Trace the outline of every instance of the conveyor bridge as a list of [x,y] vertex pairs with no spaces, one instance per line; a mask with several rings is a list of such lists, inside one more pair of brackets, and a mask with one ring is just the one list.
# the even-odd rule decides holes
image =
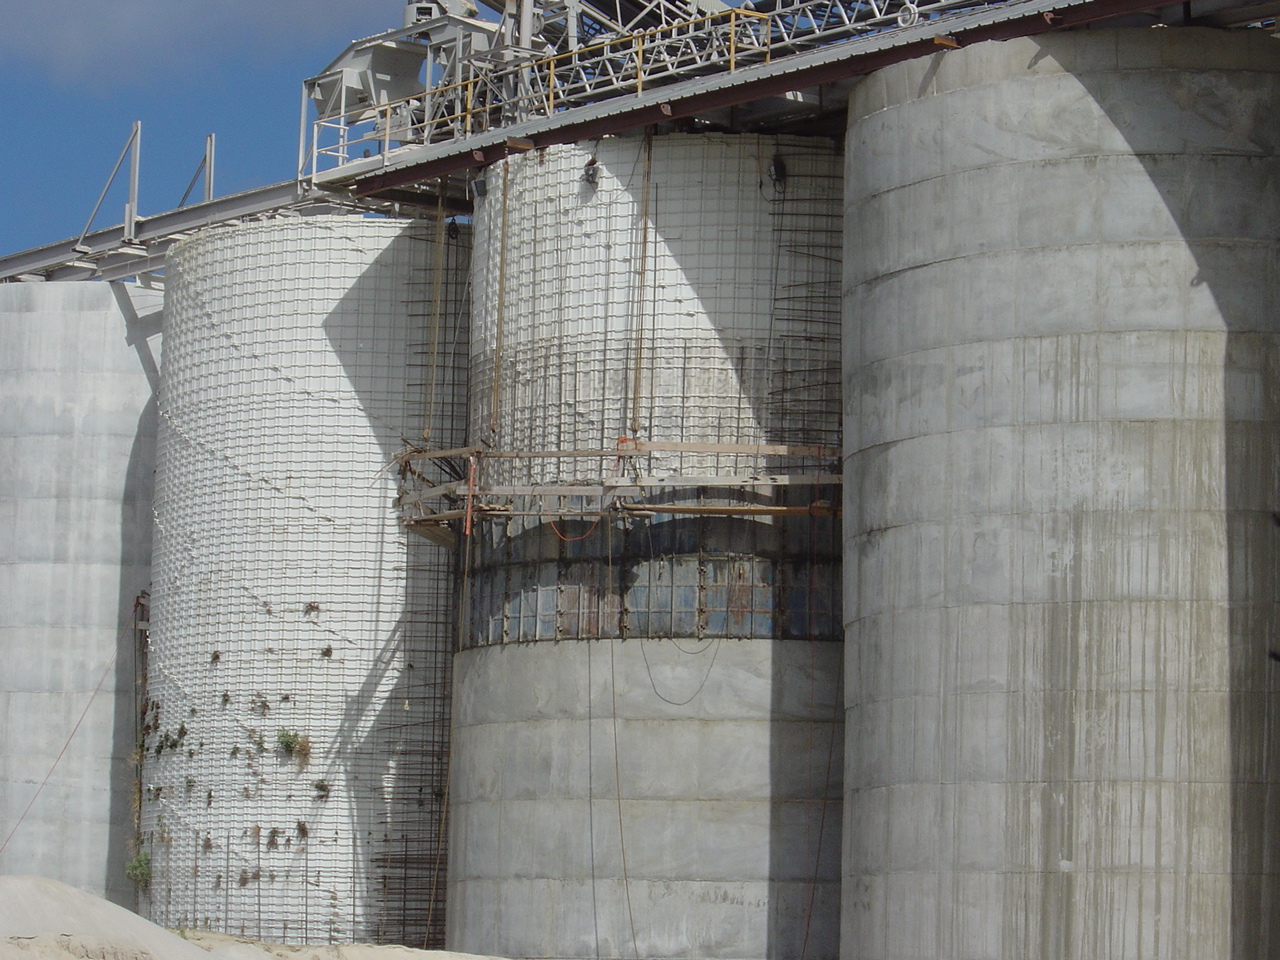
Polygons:
[[710,0],[549,0],[512,0],[497,23],[432,3],[410,4],[421,13],[404,27],[354,43],[321,74],[305,83],[297,179],[143,218],[61,242],[0,258],[0,279],[119,279],[161,272],[168,245],[202,226],[340,202],[395,211],[404,205],[463,209],[468,200],[456,176],[516,152],[597,137],[664,122],[734,129],[786,129],[840,111],[851,80],[892,63],[966,45],[1100,23],[1193,24],[1219,27],[1274,26],[1280,0],[1014,0],[914,2],[907,0],[760,0],[733,9]]

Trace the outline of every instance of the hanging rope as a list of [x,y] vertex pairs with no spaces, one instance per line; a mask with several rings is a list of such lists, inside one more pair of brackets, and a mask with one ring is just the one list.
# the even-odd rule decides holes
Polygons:
[[504,336],[506,296],[506,282],[507,264],[509,175],[510,171],[509,161],[504,159],[501,204],[501,238],[498,267],[498,298],[492,385],[491,389],[489,430],[491,435],[497,433]]
[[[612,733],[614,754],[615,791],[619,832],[620,857],[623,885],[635,960],[640,960],[633,907],[630,892],[622,802],[618,730],[617,689],[615,660],[616,646],[619,641],[615,639],[609,641]],[[609,584],[613,585],[612,542],[612,524],[606,528]]]
[[604,514],[599,513],[586,532],[576,537],[570,537],[561,533],[546,504],[545,497],[539,496],[539,502],[546,520],[554,534],[563,542],[577,542],[585,539],[593,533]]
[[673,645],[684,654],[697,656],[704,654],[708,648],[713,650],[712,655],[705,674],[692,694],[683,701],[672,700],[662,694],[658,689],[651,665],[648,659],[643,639],[638,641],[652,689],[657,697],[665,703],[675,706],[683,706],[692,702],[703,690],[714,667],[720,648],[721,638],[716,638],[707,643],[700,651],[687,651],[680,647],[677,642],[672,641]]
[[[831,723],[825,769],[820,800],[820,814],[815,849],[813,874],[811,879],[800,960],[806,960],[819,880],[824,837],[829,805],[828,795],[834,761],[836,733],[842,704],[840,698],[836,696],[834,708],[836,715]],[[810,556],[809,561],[809,588],[807,598],[807,621],[811,663],[810,715],[816,720],[817,650],[816,602],[818,559],[818,518],[811,514],[809,522]],[[820,486],[814,483],[811,493],[811,501],[816,501],[820,492]],[[809,725],[809,741],[812,748],[815,722]],[[809,786],[812,795],[813,787],[811,778]],[[806,835],[809,827],[806,820]],[[810,748],[808,755],[813,756]]]
[[438,191],[436,213],[435,255],[433,259],[431,333],[431,345],[429,355],[430,375],[428,381],[422,438],[430,441],[436,419],[440,369],[439,356],[441,334],[442,304],[445,263],[446,224],[444,214],[444,179],[440,178]]
[[474,499],[478,467],[478,459],[474,454],[468,457],[467,482],[467,491],[462,549],[462,572],[460,578],[460,593],[457,612],[458,632],[454,653],[465,647],[471,620],[470,600],[472,573],[474,559],[473,526]]
[[432,868],[428,900],[428,909],[422,949],[427,950],[432,949],[436,946],[431,943],[436,906],[440,899],[440,880],[445,876],[447,867],[445,862],[446,846],[445,839],[448,827],[452,771],[451,756],[452,738],[445,739],[445,781],[442,801],[439,806],[439,815],[437,823],[437,831],[436,854]]
[[650,199],[652,175],[652,127],[646,133],[643,144],[642,183],[640,215],[640,226],[641,232],[636,295],[634,363],[632,390],[632,410],[630,426],[632,433],[638,435],[641,429],[640,410],[640,400],[644,355],[644,333],[646,276],[649,239]]
[[[563,542],[576,542],[586,539],[596,528],[612,501],[616,500],[616,493],[602,498],[599,512],[588,530],[579,537],[569,537],[561,533],[547,506],[545,497],[539,496],[538,498],[543,514],[554,534]],[[618,477],[623,465],[624,457],[620,456],[615,459],[608,477],[612,479]],[[623,437],[619,441],[619,445],[629,438]]]
[[4,852],[54,773],[87,715],[90,708],[116,661],[116,655],[112,654],[84,708],[49,769],[36,791],[0,847],[0,853]]

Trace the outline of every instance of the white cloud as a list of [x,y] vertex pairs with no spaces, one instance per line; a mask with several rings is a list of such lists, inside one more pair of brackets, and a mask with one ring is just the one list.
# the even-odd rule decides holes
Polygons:
[[98,90],[157,79],[176,65],[198,66],[243,52],[257,56],[326,40],[335,55],[347,41],[400,25],[399,0],[0,0],[0,54],[22,61],[61,81],[93,84]]

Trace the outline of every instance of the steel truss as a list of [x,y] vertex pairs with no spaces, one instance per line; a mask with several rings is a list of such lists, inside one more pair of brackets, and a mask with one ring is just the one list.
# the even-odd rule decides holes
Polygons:
[[[705,12],[667,2],[650,4],[622,23],[578,2],[539,11],[540,33],[520,37],[511,15],[490,28],[489,42],[463,52],[450,24],[476,33],[478,22],[451,15],[421,24],[427,79],[412,94],[395,98],[372,96],[353,109],[322,107],[302,154],[309,162],[309,176],[403,146],[449,142],[555,114],[580,106],[702,76],[733,71],[801,51],[858,37],[907,27],[951,13],[1002,5],[1010,0],[944,0],[919,4],[904,0],[754,0],[755,8],[747,6]],[[386,36],[403,43],[404,30]]]

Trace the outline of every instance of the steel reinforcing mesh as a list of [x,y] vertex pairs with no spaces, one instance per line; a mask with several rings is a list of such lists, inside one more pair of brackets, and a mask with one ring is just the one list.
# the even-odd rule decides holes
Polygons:
[[[472,440],[491,451],[526,456],[481,457],[480,483],[516,490],[595,481],[620,474],[686,480],[669,488],[649,487],[649,503],[676,500],[693,509],[728,504],[795,506],[839,498],[833,488],[689,486],[686,478],[832,473],[838,456],[782,456],[752,451],[751,445],[840,446],[840,160],[831,141],[812,138],[739,135],[675,135],[598,141],[549,148],[489,166],[475,216],[474,309],[470,422]],[[699,517],[593,521],[602,501],[536,493],[510,496],[511,519],[482,525],[473,555],[470,618],[463,645],[592,637],[839,637],[839,555],[833,520]],[[554,451],[612,451],[623,438],[661,444],[712,444],[735,450],[668,451],[630,460],[547,456]],[[558,509],[580,509],[584,518],[552,523]]]
[[[840,162],[830,141],[793,137],[674,135],[652,139],[614,139],[557,147],[505,161],[487,169],[485,197],[477,204],[471,421],[473,438],[504,450],[612,449],[621,437],[657,442],[840,444],[839,352]],[[727,473],[787,465],[757,456],[667,454],[645,465],[650,472]],[[489,481],[506,475],[521,482],[562,482],[580,471],[569,461],[551,459],[487,465]]]
[[382,469],[407,439],[420,441],[427,417],[444,443],[462,439],[464,399],[466,239],[449,238],[432,225],[346,217],[316,217],[210,229],[176,246],[169,259],[157,482],[154,584],[145,714],[141,844],[152,860],[147,912],[157,922],[291,942],[381,941],[421,945],[443,931],[443,807],[447,770],[453,563],[442,549],[404,533],[396,518],[394,472]]

